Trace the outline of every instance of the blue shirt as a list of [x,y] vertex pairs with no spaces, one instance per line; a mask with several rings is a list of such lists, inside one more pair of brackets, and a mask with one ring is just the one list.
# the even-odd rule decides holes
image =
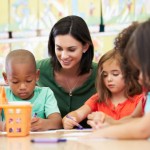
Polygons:
[[144,111],[146,113],[150,112],[150,92],[148,92],[145,106]]
[[[34,106],[32,106],[32,114],[33,116],[36,112],[37,113],[37,117],[42,118],[47,118],[50,114],[55,113],[60,113],[59,109],[57,105],[57,102],[52,90],[50,88],[46,87],[35,87],[34,91],[34,95],[31,99],[27,100],[26,101],[32,102],[30,103]],[[5,87],[6,92],[6,96],[9,102],[16,101],[24,101],[26,100],[19,99],[21,98],[15,96],[12,92],[10,88],[11,87]]]

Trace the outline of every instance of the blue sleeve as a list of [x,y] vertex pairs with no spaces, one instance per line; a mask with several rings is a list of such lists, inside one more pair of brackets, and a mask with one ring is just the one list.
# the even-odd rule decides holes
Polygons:
[[146,113],[150,112],[150,92],[148,92],[145,106],[144,111]]
[[52,90],[48,88],[47,87],[47,92],[45,106],[45,111],[46,119],[50,114],[55,113],[60,113],[57,103],[56,99]]

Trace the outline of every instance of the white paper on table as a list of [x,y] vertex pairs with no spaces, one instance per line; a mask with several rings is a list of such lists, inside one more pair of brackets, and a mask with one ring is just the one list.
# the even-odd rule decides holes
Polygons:
[[6,135],[8,133],[6,132],[0,132],[0,135]]
[[72,132],[89,132],[94,130],[90,128],[88,129],[89,128],[85,129],[59,129],[56,131],[60,131],[67,132],[65,131]]
[[91,133],[89,132],[90,133],[84,132],[73,132],[75,133],[71,133],[63,134],[63,137],[78,137],[85,136]]
[[30,131],[30,134],[43,134],[52,133],[56,133],[58,131],[56,130],[50,130],[46,131],[36,131],[34,132]]
[[[56,133],[58,131],[56,130],[50,130],[46,131],[42,131],[38,132],[39,131],[34,132],[30,131],[30,134],[43,134],[52,133]],[[0,135],[6,135],[8,133],[6,132],[0,132]]]

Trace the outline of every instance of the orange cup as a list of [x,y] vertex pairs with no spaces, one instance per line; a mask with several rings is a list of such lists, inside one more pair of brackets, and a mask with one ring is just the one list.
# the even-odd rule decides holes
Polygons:
[[24,136],[28,135],[30,131],[31,120],[31,116],[32,106],[30,102],[21,102],[17,101],[19,102],[8,102],[8,104],[4,104],[0,106],[4,109],[4,110],[6,125],[7,136],[13,137],[17,137]]

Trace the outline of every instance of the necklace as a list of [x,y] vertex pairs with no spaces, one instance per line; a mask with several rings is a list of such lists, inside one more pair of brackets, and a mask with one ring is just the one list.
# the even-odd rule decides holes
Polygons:
[[80,77],[78,77],[75,82],[75,83],[71,88],[68,81],[66,78],[66,82],[69,90],[69,96],[73,96],[72,95],[73,90],[77,87],[76,86],[78,83],[80,79]]

